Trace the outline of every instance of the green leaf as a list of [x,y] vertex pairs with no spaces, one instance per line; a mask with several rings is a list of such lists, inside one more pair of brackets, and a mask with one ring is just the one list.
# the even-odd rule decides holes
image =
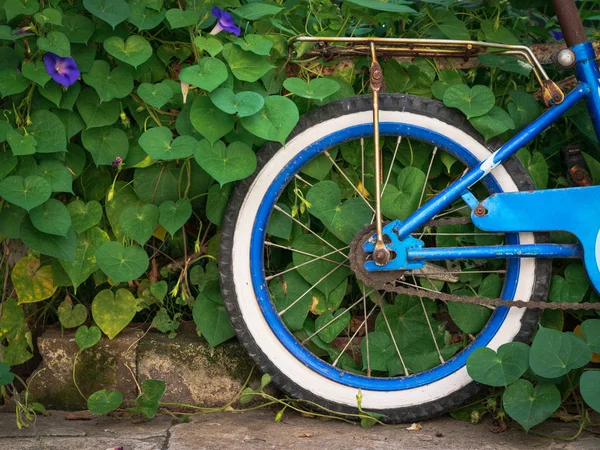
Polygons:
[[264,105],[264,97],[257,93],[250,91],[245,91],[235,94],[232,89],[224,88],[220,88],[211,92],[210,98],[214,105],[227,114],[236,114],[240,117],[246,117],[254,114],[261,110]]
[[462,75],[456,71],[452,70],[441,70],[438,75],[439,80],[433,82],[432,87],[431,85],[433,95],[438,99],[442,100],[445,92],[450,86],[459,84],[463,84]]
[[61,31],[62,31],[72,44],[87,44],[95,30],[95,24],[88,18],[82,15],[67,15],[63,20]]
[[596,371],[587,371],[580,377],[580,391],[583,398],[586,403],[597,412],[600,412],[600,373]]
[[396,13],[401,13],[416,14],[417,12],[413,9],[403,4],[394,3],[377,0],[348,0],[345,2],[357,5],[361,7],[382,11]]
[[209,221],[219,226],[221,225],[222,219],[233,187],[233,183],[229,183],[221,186],[217,183],[210,187],[207,199],[206,208],[206,216]]
[[287,213],[287,215],[276,209],[274,209],[269,220],[267,230],[267,234],[286,240],[290,238],[292,232],[293,222],[290,208],[286,205],[278,202],[277,207],[281,209]]
[[20,176],[9,176],[0,182],[0,194],[5,200],[23,208],[28,211],[44,203],[50,198],[52,191],[50,184],[43,178],[35,175],[24,178]]
[[119,289],[115,294],[109,289],[104,289],[95,296],[91,307],[92,315],[95,322],[102,331],[111,339],[117,336],[131,321],[135,315],[137,310],[137,301],[131,292],[126,289]]
[[401,64],[394,60],[391,59],[383,65],[383,70],[386,75],[386,88],[389,92],[400,93],[404,93],[416,86],[420,76],[420,68],[413,64]]
[[21,71],[24,77],[36,83],[42,87],[44,87],[51,77],[47,72],[45,68],[43,61],[39,61],[36,63],[32,61],[26,61],[22,64]]
[[63,33],[56,31],[51,31],[44,37],[39,37],[37,41],[38,48],[42,51],[47,52],[51,52],[63,58],[67,57],[71,57],[70,48],[70,43],[67,37]]
[[81,233],[91,228],[99,223],[102,218],[102,207],[98,201],[91,201],[86,203],[80,200],[75,200],[65,206],[71,215],[72,226],[77,233]]
[[275,15],[285,8],[263,3],[256,3],[249,3],[237,8],[231,11],[232,13],[244,19],[251,21],[257,20],[265,16]]
[[382,197],[382,211],[385,216],[391,219],[395,219],[404,220],[417,209],[426,179],[425,175],[421,170],[414,167],[406,167],[398,173],[397,180],[397,186],[389,183]]
[[159,215],[159,209],[156,205],[150,204],[132,205],[126,208],[119,216],[119,224],[126,235],[143,246],[150,238],[155,231]]
[[31,347],[28,341],[28,336],[29,332],[27,331],[24,311],[22,307],[18,305],[16,299],[9,299],[2,304],[2,314],[0,317],[0,330],[2,330],[2,341],[0,345],[4,358],[4,363],[13,366],[21,364],[30,359],[33,355],[28,351]]
[[505,55],[485,54],[477,57],[478,61],[482,64],[489,67],[497,67],[503,71],[515,73],[525,76],[529,75],[533,68],[533,66],[528,62],[515,56],[509,55]]
[[233,130],[234,126],[234,118],[230,115],[223,112],[215,106],[208,96],[199,96],[192,105],[190,112],[190,120],[194,128],[207,139],[212,144]]
[[87,317],[87,311],[86,307],[82,304],[77,304],[73,306],[71,302],[64,300],[58,307],[57,311],[60,323],[65,328],[75,328],[80,326],[86,321]]
[[209,92],[211,92],[226,80],[228,75],[226,66],[221,60],[210,57],[203,57],[196,65],[185,67],[181,72],[179,78],[181,81],[200,88]]
[[544,156],[541,152],[534,153],[532,157],[528,150],[523,148],[517,152],[517,156],[525,168],[526,168],[538,189],[546,189],[549,176],[549,172],[548,165]]
[[141,413],[146,417],[150,419],[154,417],[158,409],[160,400],[164,394],[166,387],[165,381],[147,379],[142,382],[142,393],[136,400],[136,406],[134,410]]
[[13,155],[18,156],[26,155],[30,155],[36,153],[36,139],[31,135],[24,135],[23,130],[19,129],[9,129],[6,135],[6,139],[11,148]]
[[252,149],[242,142],[234,142],[227,147],[221,140],[212,145],[206,139],[199,142],[194,152],[194,158],[199,165],[223,186],[226,183],[246,178],[253,173],[256,168],[256,157]]
[[559,302],[578,303],[582,301],[590,286],[588,277],[583,264],[579,262],[572,262],[564,270],[564,278],[559,275],[553,276],[549,294],[549,300],[553,302]]
[[39,4],[37,0],[10,0],[3,3],[7,21],[10,21],[14,18],[21,15],[31,15],[35,13],[39,10]]
[[52,8],[46,8],[41,12],[34,14],[34,18],[36,22],[43,25],[46,24],[58,25],[62,25],[62,15],[60,11],[56,9]]
[[269,56],[271,50],[273,46],[273,41],[267,37],[257,34],[247,34],[242,38],[236,38],[233,40],[234,44],[238,45],[242,50],[249,51],[258,55]]
[[96,259],[96,252],[103,244],[110,241],[108,234],[103,230],[98,227],[93,227],[78,234],[76,240],[76,248],[74,261],[59,260],[59,262],[71,281],[76,292],[79,285],[86,281],[99,268]]
[[184,11],[178,8],[174,8],[168,10],[165,15],[167,20],[169,24],[173,29],[196,25],[199,19],[198,13],[194,9],[189,9]]
[[140,1],[129,1],[129,7],[130,13],[127,21],[142,30],[150,30],[160,25],[165,18],[165,14],[160,11],[158,11],[148,8]]
[[57,107],[59,107],[62,99],[63,91],[62,87],[56,82],[52,82],[43,88],[38,86],[38,92],[44,97],[51,102]]
[[552,415],[559,408],[561,401],[561,396],[559,390],[555,385],[548,382],[541,383],[534,387],[529,381],[521,379],[508,386],[503,395],[503,404],[505,412],[522,426],[527,431],[534,426],[542,422]]
[[442,34],[444,34],[448,39],[463,40],[470,40],[470,34],[464,22],[456,16],[455,12],[444,8],[438,8],[431,10],[431,17],[434,23]]
[[110,165],[115,161],[117,157],[126,158],[129,150],[129,143],[126,133],[120,129],[108,126],[104,126],[83,130],[81,138],[84,147],[91,154],[96,166],[105,165]]
[[82,91],[77,100],[76,105],[79,112],[87,127],[92,128],[112,125],[118,120],[120,112],[119,102],[115,100],[108,102],[102,102],[93,88],[87,88]]
[[39,230],[45,233],[61,236],[66,236],[71,226],[71,217],[66,207],[61,201],[51,198],[43,204],[34,208],[30,212],[30,219],[34,226]]
[[519,45],[519,40],[512,34],[510,30],[503,26],[498,24],[495,20],[483,20],[480,22],[480,26],[485,36],[486,42],[495,42],[512,45]]
[[180,136],[173,140],[173,136],[171,130],[166,127],[156,127],[145,131],[140,137],[138,141],[141,148],[154,160],[171,160],[185,158],[192,155],[198,144],[196,140],[191,136]]
[[244,50],[233,44],[229,43],[224,45],[223,55],[228,64],[230,69],[235,77],[242,81],[254,82],[257,81],[275,66],[271,65],[266,57],[250,52]]
[[193,308],[193,319],[202,335],[207,341],[210,347],[213,348],[217,345],[233,337],[235,333],[229,321],[228,315],[221,297],[219,293],[211,293],[210,298],[204,291],[196,297]]
[[104,389],[95,392],[88,398],[87,403],[88,410],[93,414],[104,415],[119,408],[123,401],[123,395],[118,391],[114,391],[110,392]]
[[131,35],[125,42],[121,37],[115,36],[110,37],[104,41],[104,47],[105,51],[115,58],[128,64],[136,68],[148,60],[152,55],[152,47],[145,38],[137,35]]
[[21,240],[31,249],[40,253],[60,259],[71,261],[75,260],[76,246],[76,234],[71,227],[66,237],[44,233],[36,229],[29,218],[26,218],[21,227]]
[[78,346],[80,351],[90,348],[94,346],[100,341],[101,337],[101,333],[99,328],[95,326],[86,327],[85,325],[78,328],[75,334],[75,340]]
[[184,224],[188,221],[192,214],[192,206],[188,199],[183,198],[176,201],[168,201],[161,203],[159,207],[159,223],[173,236],[176,232],[182,228]]
[[319,78],[311,80],[308,84],[299,78],[287,78],[283,84],[284,88],[298,96],[305,98],[322,100],[338,91],[341,88],[338,82],[331,78]]
[[510,342],[499,347],[497,352],[487,347],[477,348],[470,356],[467,362],[467,368],[469,375],[476,381],[491,386],[507,386],[516,381],[526,372],[529,367],[529,346],[520,342]]
[[141,99],[148,104],[158,109],[162,108],[173,96],[173,92],[166,82],[162,82],[157,84],[143,83],[138,87],[137,92]]
[[119,66],[111,71],[110,66],[106,61],[96,60],[92,65],[91,69],[87,73],[82,76],[85,83],[93,87],[98,94],[101,102],[107,102],[115,98],[123,98],[129,95],[133,89],[133,78],[131,72],[128,68]]
[[87,10],[93,15],[106,22],[111,25],[113,29],[120,23],[126,20],[130,14],[129,5],[123,0],[83,0],[83,4],[86,10]]
[[541,106],[537,100],[531,95],[519,90],[511,90],[510,93],[511,103],[508,104],[507,108],[510,115],[515,123],[515,127],[517,130],[522,128],[533,121],[541,114],[542,110]]
[[334,313],[327,311],[318,316],[315,322],[315,327],[317,330],[321,330],[318,334],[319,338],[326,343],[332,342],[349,324],[351,320],[350,312],[343,308],[341,308]]
[[9,384],[13,382],[14,378],[14,374],[10,372],[10,366],[4,362],[0,362],[0,386],[4,386]]
[[471,124],[484,136],[485,140],[488,140],[507,131],[515,128],[515,123],[507,112],[498,106],[493,106],[491,110],[482,116],[475,117],[470,120]]
[[475,117],[481,116],[489,112],[495,106],[495,97],[493,92],[487,86],[477,85],[472,87],[462,84],[458,84],[448,87],[443,96],[443,101],[446,106],[459,109],[466,115],[468,119]]
[[17,165],[18,158],[13,155],[9,152],[0,152],[0,180],[4,179],[8,174],[10,174]]
[[242,126],[251,133],[260,138],[268,140],[272,140],[284,144],[288,136],[297,123],[299,118],[299,114],[298,109],[294,102],[287,98],[280,96],[268,96],[265,100],[264,107],[256,114],[241,119]]
[[205,50],[213,57],[219,54],[223,50],[223,46],[221,42],[217,39],[213,37],[209,36],[205,37],[203,36],[199,36],[195,38],[194,43],[199,50]]
[[302,330],[305,321],[307,317],[313,301],[324,301],[323,294],[309,284],[299,275],[297,271],[286,272],[282,277],[274,278],[269,284],[269,291],[276,307],[279,312],[286,310],[281,317],[287,327],[292,331],[297,331]]
[[149,263],[148,257],[145,251],[139,246],[132,246],[125,248],[120,242],[106,242],[96,251],[96,257],[99,268],[116,283],[128,281],[138,278],[145,272],[148,267]]
[[556,378],[566,374],[571,370],[581,367],[588,363],[591,358],[591,352],[584,340],[573,334],[564,333],[546,328],[540,326],[531,347],[530,358],[530,368],[538,375],[545,378]]
[[150,287],[150,291],[152,295],[160,301],[164,300],[165,296],[167,295],[168,287],[166,281],[162,280],[152,284]]
[[344,243],[349,244],[360,229],[371,221],[372,209],[360,198],[350,198],[341,204],[341,192],[339,187],[334,181],[321,181],[311,187],[306,197],[311,206],[308,210],[310,214],[318,218],[328,230]]
[[52,267],[50,265],[40,266],[40,260],[33,256],[25,256],[16,263],[12,271],[11,276],[12,283],[16,291],[19,304],[26,303],[33,303],[45,300],[53,295],[57,288],[53,281]]
[[48,153],[65,152],[67,148],[66,133],[65,127],[58,117],[51,112],[43,110],[36,110],[31,115],[32,124],[27,127],[28,134],[34,137],[36,141],[36,149],[38,153]]
[[7,68],[9,69],[0,70],[0,93],[2,97],[7,97],[11,95],[18,94],[26,90],[29,85],[28,80],[24,77],[22,73],[17,71],[15,68]]
[[600,353],[600,319],[586,319],[581,325],[581,330],[587,343],[593,353]]

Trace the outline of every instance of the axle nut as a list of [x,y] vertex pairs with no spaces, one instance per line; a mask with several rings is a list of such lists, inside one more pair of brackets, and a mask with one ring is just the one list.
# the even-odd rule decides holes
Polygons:
[[372,254],[373,260],[377,266],[383,266],[385,265],[389,262],[390,258],[390,252],[383,244],[382,246],[376,247]]

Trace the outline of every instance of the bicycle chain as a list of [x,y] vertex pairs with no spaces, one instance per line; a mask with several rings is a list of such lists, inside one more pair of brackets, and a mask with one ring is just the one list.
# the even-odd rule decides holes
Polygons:
[[369,272],[363,267],[367,256],[363,249],[363,244],[373,233],[375,226],[371,225],[364,228],[351,243],[349,259],[351,269],[360,281],[377,290],[447,302],[466,303],[490,307],[502,306],[515,308],[565,310],[600,310],[600,303],[580,303],[510,300],[498,298],[483,298],[471,296],[464,296],[449,294],[441,292],[424,291],[397,285],[396,281],[402,278],[405,272]]

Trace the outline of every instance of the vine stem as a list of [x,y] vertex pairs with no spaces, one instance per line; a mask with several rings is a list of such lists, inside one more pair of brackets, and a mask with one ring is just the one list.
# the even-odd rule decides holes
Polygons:
[[81,350],[79,351],[78,351],[74,358],[72,372],[72,377],[74,385],[76,389],[83,399],[87,402],[87,399],[79,387],[76,380],[76,368],[78,360],[79,355],[81,354]]

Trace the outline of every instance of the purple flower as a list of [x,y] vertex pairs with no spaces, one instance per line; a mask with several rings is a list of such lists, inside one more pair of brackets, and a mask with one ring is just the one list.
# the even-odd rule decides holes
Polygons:
[[72,58],[63,58],[51,52],[47,52],[43,58],[45,64],[46,70],[52,77],[55,81],[65,87],[73,85],[80,76],[80,72],[74,59]]
[[241,32],[240,28],[236,25],[232,16],[232,15],[226,12],[215,6],[211,9],[211,14],[217,18],[218,22],[210,33],[211,35],[215,35],[224,30],[227,32],[235,34],[237,36],[239,36]]
[[31,26],[27,26],[19,29],[12,33],[11,36],[15,36],[24,34],[28,32],[31,28]]
[[564,39],[564,34],[560,31],[556,30],[552,30],[551,33],[555,39],[555,40],[559,41]]
[[123,161],[121,157],[119,156],[117,156],[115,160],[112,162],[112,166],[115,167],[120,167]]

